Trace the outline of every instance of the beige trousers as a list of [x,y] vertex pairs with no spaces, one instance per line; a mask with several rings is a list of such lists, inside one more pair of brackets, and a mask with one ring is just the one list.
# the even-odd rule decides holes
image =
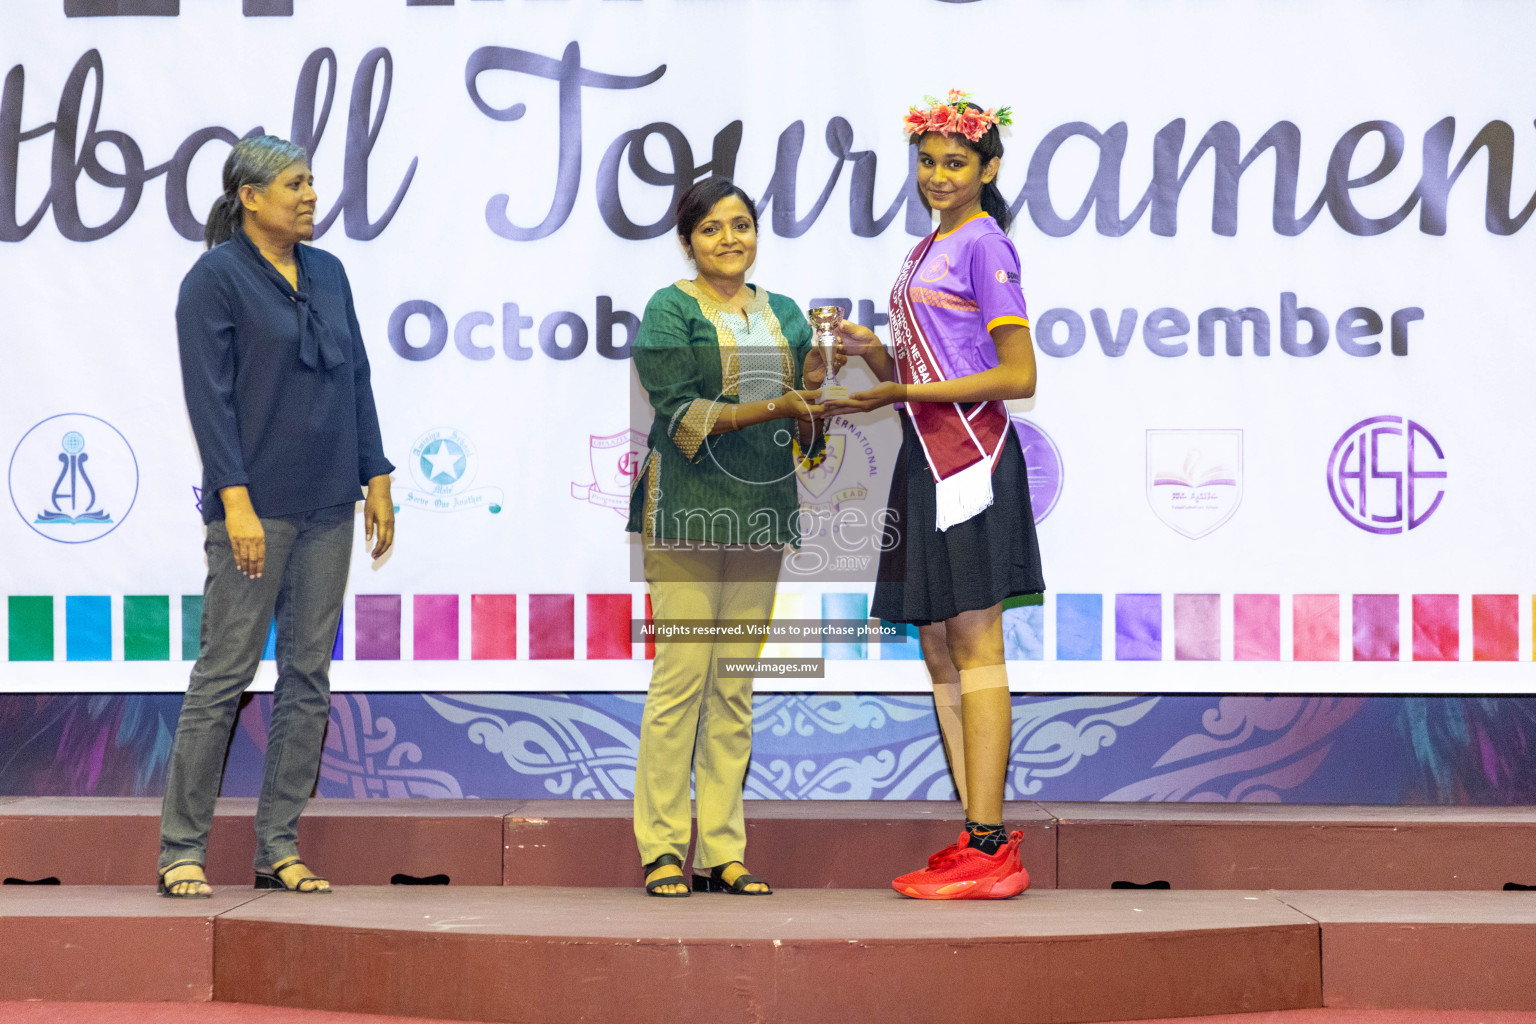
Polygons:
[[[685,859],[691,831],[690,768],[697,802],[698,835],[693,866],[705,869],[744,859],[745,843],[743,789],[750,758],[752,735],[752,678],[716,676],[716,658],[758,658],[762,641],[687,643],[659,641],[641,724],[635,785],[634,828],[641,860],[646,865],[667,852]],[[766,550],[647,548],[643,554],[655,621],[676,619],[770,621],[782,549]]]

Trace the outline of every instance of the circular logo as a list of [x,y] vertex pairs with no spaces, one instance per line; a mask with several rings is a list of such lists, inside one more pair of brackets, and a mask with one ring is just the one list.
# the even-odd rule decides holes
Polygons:
[[950,269],[950,256],[946,253],[942,253],[926,265],[919,274],[919,279],[926,283],[934,283],[946,277]]
[[467,463],[467,459],[464,449],[450,438],[441,438],[426,446],[419,457],[423,474],[436,486],[450,486],[463,476]]
[[1328,462],[1328,490],[1337,509],[1349,522],[1365,531],[1377,534],[1397,534],[1420,527],[1439,507],[1444,497],[1447,474],[1445,454],[1436,439],[1419,423],[1402,416],[1374,416],[1350,426],[1334,446]]
[[421,489],[436,495],[450,495],[467,488],[474,478],[477,467],[477,451],[471,440],[457,429],[443,427],[427,431],[417,439],[412,449],[410,465],[412,474]]
[[21,438],[10,459],[8,482],[13,506],[29,527],[42,536],[59,543],[87,543],[102,538],[117,528],[130,512],[136,500],[139,475],[135,454],[124,435],[104,419],[84,413],[57,414],[36,424]]
[[434,513],[454,513],[483,508],[494,515],[501,511],[504,497],[501,488],[494,486],[474,486],[478,469],[478,451],[468,435],[452,427],[440,427],[429,430],[418,437],[412,447],[408,467],[415,487],[398,492],[399,507]]
[[995,272],[995,279],[1002,284],[1006,284],[1008,280],[1008,273],[1004,270],[1000,269]]
[[1017,433],[1026,463],[1028,486],[1033,517],[1036,524],[1042,522],[1056,506],[1064,487],[1064,468],[1059,450],[1049,435],[1031,421],[1019,416],[1012,416],[1012,423]]

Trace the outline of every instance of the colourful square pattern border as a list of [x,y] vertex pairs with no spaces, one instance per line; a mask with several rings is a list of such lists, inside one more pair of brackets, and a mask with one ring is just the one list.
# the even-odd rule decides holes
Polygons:
[[[1519,659],[1522,600],[1529,600],[1536,620],[1536,595],[1494,594],[1064,593],[1009,599],[1002,610],[1005,656],[1010,661],[1442,661],[1515,661]],[[352,656],[359,660],[623,660],[654,657],[654,645],[633,640],[633,618],[651,616],[648,594],[357,594],[350,605]],[[6,601],[8,661],[170,661],[176,595],[10,595]],[[767,653],[845,660],[911,660],[920,658],[915,628],[903,628],[901,643],[830,643],[802,651],[788,644]],[[823,618],[866,619],[870,603],[865,592],[821,594],[818,607],[806,595],[780,590],[775,614],[792,618],[819,611]],[[203,598],[182,594],[179,608],[181,661],[197,658]],[[337,635],[334,657],[344,657],[344,622]],[[269,632],[265,658],[275,653],[275,629]]]

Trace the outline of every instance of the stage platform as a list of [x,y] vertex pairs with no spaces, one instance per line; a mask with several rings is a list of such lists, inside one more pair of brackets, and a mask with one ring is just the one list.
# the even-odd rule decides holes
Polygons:
[[1536,807],[1437,807],[1182,803],[1177,804],[1045,803],[1057,825],[1058,885],[1063,888],[1102,888],[1121,880],[1141,882],[1164,880],[1176,889],[1276,888],[1446,890],[1500,889],[1508,882],[1536,886]]
[[[954,808],[930,803],[749,803],[749,862],[780,890],[771,899],[699,894],[687,900],[649,900],[639,891],[627,803],[547,801],[315,801],[300,824],[307,859],[342,888],[331,896],[307,897],[250,890],[253,801],[221,800],[208,865],[220,892],[210,901],[161,900],[152,890],[159,803],[154,800],[0,798],[0,877],[63,883],[0,886],[0,999],[229,1001],[485,1021],[751,1021],[950,1020],[962,1004],[971,1019],[1019,1022],[1109,1021],[1315,1007],[1536,1010],[1536,891],[1504,891],[1504,883],[1536,884],[1536,809],[1015,803],[1008,823],[1023,830],[1032,890],[1003,903],[926,903],[897,896],[888,881],[955,837]],[[1169,890],[1125,889],[1161,881]]]
[[[1368,807],[1235,804],[1018,803],[1006,805],[1006,822],[1024,832],[1023,855],[1035,888],[1092,889],[1165,882],[1175,889],[1356,889],[1455,890],[1500,889],[1507,883],[1536,885],[1536,808]],[[399,878],[445,876],[454,885],[629,887],[639,880],[628,801],[316,800],[300,821],[300,843],[309,862],[342,885],[386,885]],[[753,870],[784,888],[881,888],[959,834],[958,810],[948,803],[879,801],[747,801],[749,848]],[[0,798],[0,878],[57,879],[64,884],[135,885],[153,877],[161,803],[155,798]],[[219,803],[208,853],[208,875],[218,884],[247,884],[252,874],[254,799],[222,799]]]
[[1041,1022],[1104,1021],[1318,1007],[1536,1009],[1536,893],[1472,893],[1033,890],[1007,902],[928,903],[872,890],[784,890],[769,899],[699,894],[687,900],[650,900],[635,890],[528,887],[349,887],[324,898],[225,890],[209,901],[161,900],[147,887],[6,887],[0,894],[0,1001],[29,999],[225,1001],[485,1021],[846,1022],[852,1020],[950,1020],[962,1004],[976,1021]]

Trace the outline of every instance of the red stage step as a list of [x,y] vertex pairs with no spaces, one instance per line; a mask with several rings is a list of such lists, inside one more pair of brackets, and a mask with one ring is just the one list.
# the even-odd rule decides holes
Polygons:
[[467,887],[347,887],[323,898],[227,888],[204,902],[159,899],[150,887],[8,887],[0,891],[0,1000],[209,1000],[489,1021],[781,1021],[948,1020],[959,1006],[993,1009],[1010,1023],[1104,1021],[1317,1007],[1536,1010],[1536,894],[1527,892],[1157,891],[1032,890],[1009,902],[928,903],[873,890],[783,889],[768,899],[699,894],[687,900],[650,900],[634,888]]
[[1236,804],[1129,804],[1048,802],[1042,806],[1057,820],[1058,887],[1100,889],[1119,881],[1167,881],[1175,889],[1310,889],[1499,890],[1508,882],[1536,885],[1536,807],[1415,807]]
[[[454,884],[499,885],[503,876],[501,844],[504,818],[524,801],[438,800],[317,800],[312,801],[300,821],[300,848],[316,870],[340,884],[387,885],[396,873],[420,877],[444,872]],[[0,805],[0,876],[34,880],[56,876],[63,884],[132,885],[154,882],[158,851],[161,800],[153,798],[38,798]],[[223,798],[218,801],[205,864],[210,880],[219,885],[251,885],[253,871],[255,798]]]
[[89,886],[7,886],[0,890],[0,1000],[207,1001],[213,998],[215,917],[259,897],[253,890],[226,890],[204,900],[172,900],[158,897],[150,885],[133,888]]
[[963,1007],[992,1007],[1013,1022],[1105,1020],[1317,1006],[1320,1001],[1317,925],[1272,897],[1223,893],[1069,893],[1047,890],[1004,903],[932,904],[866,890],[785,890],[768,899],[709,895],[663,903],[634,891],[521,887],[495,890],[345,890],[323,910],[300,898],[267,898],[219,917],[215,993],[219,999],[489,1021],[778,1021],[799,1024],[952,1019]]
[[[1536,885],[1536,808],[1358,807],[1271,805],[1046,803],[1009,803],[1006,820],[1025,833],[1023,856],[1036,888],[1105,889],[1116,883],[1168,882],[1174,889],[1330,889],[1497,890],[1507,882]],[[627,801],[315,800],[300,822],[300,846],[314,868],[342,885],[387,884],[396,876],[448,875],[454,885],[634,886],[640,878]],[[928,854],[953,841],[959,830],[957,809],[945,802],[747,801],[749,860],[753,870],[784,888],[886,888],[891,877],[921,865]],[[0,798],[0,877],[57,878],[66,884],[142,884],[153,879],[159,820],[158,799]],[[221,799],[209,847],[209,876],[218,884],[249,884],[253,847],[253,799]]]
[[1536,892],[1276,892],[1278,898],[1320,924],[1324,1005],[1332,1007],[1522,1010],[1536,1009]]
[[[747,801],[748,862],[752,871],[781,888],[889,888],[892,878],[922,866],[930,854],[956,840],[962,827],[949,803],[919,801]],[[508,885],[602,886],[625,887],[638,885],[641,877],[628,802],[592,801],[530,801],[506,819],[505,878]],[[1056,887],[1056,841],[1053,818],[1035,803],[1010,803],[1004,813],[1010,827],[1024,832],[1021,855],[1036,888]]]

